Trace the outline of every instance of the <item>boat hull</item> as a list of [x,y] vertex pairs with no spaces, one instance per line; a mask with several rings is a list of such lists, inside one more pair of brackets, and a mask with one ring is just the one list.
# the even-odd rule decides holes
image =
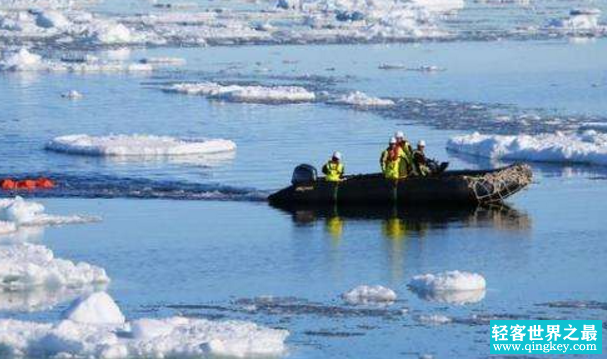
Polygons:
[[483,171],[448,171],[438,176],[426,177],[413,177],[396,181],[386,179],[380,174],[357,175],[349,177],[340,183],[329,182],[322,178],[312,182],[302,183],[290,186],[272,194],[269,198],[270,203],[278,205],[301,204],[337,204],[341,205],[354,204],[397,204],[456,205],[463,204],[472,205],[498,203],[524,188],[531,182],[532,174],[530,167],[526,165],[518,164],[493,170]]

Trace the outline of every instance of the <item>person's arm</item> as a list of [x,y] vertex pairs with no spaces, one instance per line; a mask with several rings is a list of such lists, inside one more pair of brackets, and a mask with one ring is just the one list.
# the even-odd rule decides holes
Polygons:
[[327,164],[324,164],[322,168],[322,173],[326,175],[327,175],[329,171],[328,170]]
[[387,151],[384,151],[381,153],[380,160],[380,167],[383,173],[385,170],[386,161]]
[[340,178],[344,178],[345,170],[345,165],[342,165],[341,171],[340,174]]

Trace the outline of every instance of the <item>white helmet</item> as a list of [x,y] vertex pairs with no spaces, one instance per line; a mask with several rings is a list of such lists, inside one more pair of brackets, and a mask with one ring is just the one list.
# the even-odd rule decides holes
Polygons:
[[341,160],[342,158],[342,154],[338,151],[336,151],[334,152],[332,157],[338,160]]
[[404,139],[405,137],[403,132],[401,131],[396,131],[394,137],[397,139]]
[[419,147],[425,147],[426,145],[426,144],[424,140],[420,140],[417,145]]
[[389,141],[389,144],[396,144],[397,142],[397,141],[396,137],[391,137]]

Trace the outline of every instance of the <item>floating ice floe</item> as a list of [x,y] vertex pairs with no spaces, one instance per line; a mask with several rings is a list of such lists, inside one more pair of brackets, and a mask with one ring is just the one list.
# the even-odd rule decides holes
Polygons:
[[[62,321],[55,323],[42,323],[12,320],[0,320],[0,343],[4,348],[3,354],[10,358],[18,358],[28,356],[47,358],[110,358],[114,359],[137,358],[149,358],[223,356],[241,357],[254,356],[275,356],[284,353],[286,349],[284,342],[289,333],[285,331],[262,327],[250,322],[236,321],[214,321],[176,317],[164,319],[141,319],[124,323],[124,317],[111,297],[104,293],[94,293],[75,302]],[[79,315],[74,318],[74,312]]]
[[59,72],[90,73],[125,72],[130,73],[149,72],[154,69],[150,64],[130,63],[121,61],[101,60],[93,56],[88,56],[81,58],[65,58],[61,60],[57,60],[46,58],[31,52],[27,48],[23,48],[14,52],[6,52],[0,60],[0,72]]
[[201,83],[186,83],[173,85],[165,89],[164,91],[180,93],[191,95],[199,95],[232,102],[261,103],[292,103],[311,102],[316,99],[315,93],[309,91],[302,87],[292,86],[257,86],[223,85],[212,82],[205,82]]
[[404,64],[400,63],[383,63],[378,66],[379,69],[384,70],[403,70],[407,68],[408,67]]
[[485,135],[474,133],[470,135],[452,137],[447,144],[447,149],[470,155],[495,159],[544,162],[567,163],[578,163],[600,165],[607,165],[607,134],[597,132],[592,129],[579,134],[567,134],[560,132],[552,134],[505,136],[501,135]]
[[481,301],[485,295],[486,281],[480,274],[456,271],[449,271],[437,274],[427,274],[414,276],[407,286],[423,299],[452,304],[461,304],[459,305],[474,303]]
[[72,100],[77,100],[82,98],[83,96],[81,93],[75,90],[71,90],[67,92],[61,94],[61,97]]
[[0,289],[0,311],[21,312],[35,312],[48,310],[62,303],[69,302],[77,298],[92,292],[105,289],[105,284],[91,286],[87,285],[82,287],[72,288],[66,287],[52,288],[40,286],[21,291]]
[[599,23],[601,12],[599,9],[572,9],[568,18],[554,20],[550,22],[550,27],[570,34],[586,33],[589,34],[598,34],[607,32],[607,27]]
[[452,322],[452,318],[449,317],[444,315],[438,314],[433,314],[431,315],[420,315],[415,318],[417,321],[423,324],[430,325],[438,325],[447,324]]
[[342,298],[349,304],[355,305],[360,304],[390,304],[396,300],[397,296],[395,292],[389,288],[378,285],[374,286],[361,285],[343,294]]
[[25,291],[37,287],[57,288],[62,287],[79,287],[99,283],[109,283],[109,278],[104,269],[83,262],[75,263],[68,260],[56,258],[51,250],[41,245],[26,243],[20,243],[9,245],[0,245],[0,288],[4,290]]
[[186,60],[182,58],[176,57],[148,57],[140,60],[140,63],[146,64],[159,65],[184,65],[186,62]]
[[124,135],[92,136],[80,134],[78,135],[70,135],[57,137],[47,143],[45,148],[48,150],[70,154],[97,156],[170,156],[204,154],[236,151],[236,144],[232,141],[221,139],[201,139],[177,138],[165,136],[143,135]]
[[389,107],[395,105],[394,101],[387,99],[383,99],[375,97],[370,96],[364,93],[359,91],[355,91],[341,96],[329,102],[336,104],[347,105],[355,107]]
[[0,231],[3,227],[6,234],[11,228],[15,229],[21,226],[40,226],[55,225],[74,224],[96,222],[101,218],[93,216],[72,215],[66,216],[52,215],[44,213],[45,209],[43,205],[39,203],[31,201],[27,201],[18,196],[12,199],[0,199]]
[[96,292],[84,297],[82,297],[74,301],[64,313],[65,318],[74,322],[85,324],[125,324],[125,318],[112,298],[106,292]]

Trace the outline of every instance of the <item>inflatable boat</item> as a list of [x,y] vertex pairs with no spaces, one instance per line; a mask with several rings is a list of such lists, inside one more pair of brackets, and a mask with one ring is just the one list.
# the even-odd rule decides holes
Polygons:
[[413,177],[397,180],[386,180],[382,174],[368,174],[347,176],[341,182],[330,182],[321,177],[317,177],[315,167],[308,165],[300,165],[295,168],[291,185],[269,196],[269,203],[280,206],[286,206],[300,204],[381,205],[389,204],[404,205],[412,204],[431,205],[475,205],[498,204],[529,185],[532,180],[532,172],[530,166],[523,164],[515,164],[510,166],[489,170],[454,170],[427,177]]

